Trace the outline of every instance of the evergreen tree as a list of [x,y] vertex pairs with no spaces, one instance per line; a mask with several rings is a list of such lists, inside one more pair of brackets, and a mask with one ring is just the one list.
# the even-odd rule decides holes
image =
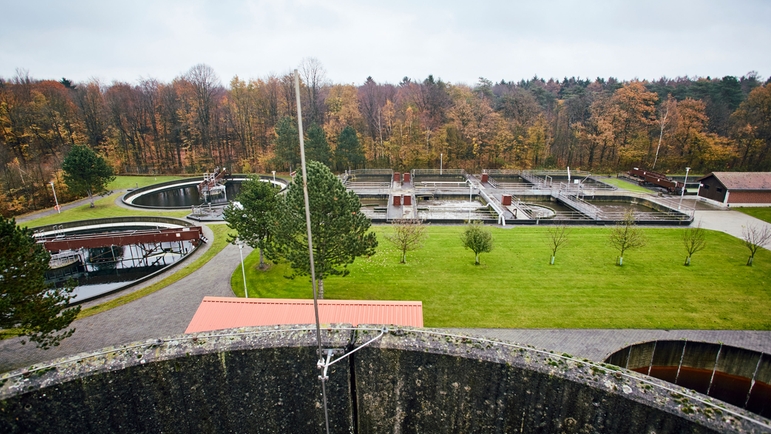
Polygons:
[[305,142],[306,159],[316,161],[329,166],[331,162],[331,154],[329,145],[326,138],[326,134],[322,128],[314,122],[308,129],[306,134],[307,138]]
[[17,329],[22,336],[26,336],[43,349],[58,345],[60,341],[72,335],[74,329],[60,332],[69,326],[80,311],[80,306],[68,308],[74,286],[69,284],[62,288],[52,288],[45,281],[45,274],[49,267],[50,255],[41,244],[36,243],[31,229],[16,226],[15,220],[0,216],[0,329]]
[[335,154],[338,170],[345,170],[349,168],[354,169],[362,167],[365,161],[365,157],[363,148],[357,136],[356,130],[350,126],[346,126],[340,134]]
[[270,239],[269,225],[270,221],[269,215],[275,209],[277,201],[276,190],[271,183],[262,181],[258,178],[253,178],[241,185],[241,189],[236,201],[227,206],[223,212],[224,218],[230,228],[237,230],[237,236],[229,235],[229,241],[234,244],[237,238],[253,248],[259,249],[260,259],[259,267],[265,269],[264,256],[264,250]]
[[299,143],[299,134],[294,121],[291,117],[281,118],[275,128],[276,132],[275,147],[275,156],[274,163],[278,167],[285,169],[297,168],[300,164]]
[[[319,162],[307,161],[308,189],[315,272],[318,283],[319,297],[323,298],[324,290],[323,281],[326,276],[335,275],[346,276],[349,272],[347,265],[353,263],[356,257],[373,255],[378,244],[375,234],[368,231],[371,224],[368,218],[360,211],[361,205],[359,198],[355,193],[348,191],[338,178],[325,166]],[[299,275],[310,275],[310,265],[307,236],[302,178],[289,185],[284,196],[279,199],[276,209],[272,216],[271,232],[272,242],[268,247],[268,257],[274,260],[282,258],[289,262],[294,272],[289,278],[293,278]]]
[[76,194],[87,194],[91,202],[91,207],[94,207],[94,203],[93,194],[104,190],[107,184],[115,179],[113,170],[104,159],[86,146],[78,145],[74,145],[63,161],[62,168],[64,172],[64,181],[70,191]]

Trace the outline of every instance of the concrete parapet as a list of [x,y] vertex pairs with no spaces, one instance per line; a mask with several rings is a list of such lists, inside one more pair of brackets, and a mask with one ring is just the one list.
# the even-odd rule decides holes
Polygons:
[[[721,403],[713,404],[702,395],[616,367],[508,343],[450,335],[429,330],[396,328],[330,367],[327,386],[331,432],[385,433],[400,432],[562,432],[655,433],[758,432],[769,430],[769,421]],[[324,432],[314,328],[296,326],[252,328],[189,335],[120,346],[0,376],[0,433],[36,432],[57,433],[82,432]],[[322,331],[323,348],[336,348],[335,359],[378,336],[381,328],[338,326]]]

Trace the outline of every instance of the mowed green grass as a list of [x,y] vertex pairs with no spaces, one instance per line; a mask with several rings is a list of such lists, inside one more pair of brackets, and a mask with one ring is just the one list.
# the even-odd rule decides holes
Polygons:
[[741,212],[764,221],[770,223],[771,223],[771,207],[743,207],[739,208],[731,208]]
[[[419,300],[423,302],[424,324],[428,327],[525,328],[642,328],[665,329],[771,329],[771,252],[763,250],[757,254],[754,267],[745,266],[748,252],[740,240],[719,232],[709,232],[707,249],[694,255],[691,267],[684,267],[685,252],[681,240],[682,229],[646,229],[647,247],[626,253],[623,267],[614,265],[617,254],[607,243],[610,228],[572,228],[569,245],[558,252],[555,265],[549,266],[548,236],[544,227],[491,228],[495,242],[494,252],[481,255],[482,266],[475,266],[473,252],[464,249],[459,240],[460,226],[435,226],[429,228],[429,237],[421,250],[408,253],[408,264],[399,264],[399,252],[382,237],[391,227],[379,226],[374,228],[380,243],[377,254],[369,258],[359,258],[350,266],[351,274],[346,277],[331,277],[325,280],[325,299]],[[291,270],[283,263],[265,271],[257,270],[258,255],[256,251],[245,259],[250,297],[291,298],[313,298],[308,277],[284,278]],[[239,266],[233,273],[230,284],[239,295],[243,295],[243,280]]]
[[114,193],[110,195],[95,200],[95,207],[91,208],[89,202],[71,209],[65,209],[60,213],[27,221],[19,224],[21,226],[34,227],[73,221],[92,219],[115,217],[132,216],[162,216],[179,218],[183,218],[190,213],[190,210],[166,211],[149,211],[125,208],[115,205],[115,202],[123,193]]
[[644,193],[651,193],[652,191],[636,184],[622,179],[616,178],[597,178],[604,183],[612,185],[624,190],[635,192]]
[[107,185],[107,190],[116,190],[136,188],[143,187],[169,181],[184,179],[195,179],[195,178],[176,176],[116,176],[115,180]]

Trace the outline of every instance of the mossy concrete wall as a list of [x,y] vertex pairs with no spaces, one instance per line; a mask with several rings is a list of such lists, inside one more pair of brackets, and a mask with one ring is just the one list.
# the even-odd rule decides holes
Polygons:
[[[704,403],[704,396],[618,368],[510,344],[445,335],[427,330],[395,329],[330,367],[327,386],[331,432],[381,433],[408,432],[550,432],[663,433],[750,432],[767,430],[769,421],[729,406]],[[0,376],[0,433],[134,432],[324,432],[324,427],[314,330],[302,326],[246,329],[192,335],[128,345]],[[323,347],[342,350],[357,348],[379,334],[377,327],[339,327],[323,330]]]

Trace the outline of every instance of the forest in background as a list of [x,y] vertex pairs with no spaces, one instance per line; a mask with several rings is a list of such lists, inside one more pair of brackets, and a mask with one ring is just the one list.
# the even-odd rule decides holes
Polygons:
[[[492,82],[482,77],[474,86],[448,83],[430,75],[421,81],[405,77],[399,84],[379,83],[370,77],[361,85],[331,83],[317,59],[307,59],[300,65],[302,111],[308,157],[323,162],[336,171],[361,168],[391,168],[399,171],[417,168],[438,168],[441,157],[445,168],[460,168],[475,172],[487,169],[571,168],[601,173],[616,173],[638,166],[662,172],[684,173],[686,165],[698,174],[714,171],[771,171],[771,79],[765,82],[754,72],[741,77],[660,78],[656,81],[566,78]],[[223,166],[236,173],[286,172],[299,166],[294,79],[291,73],[247,80],[235,76],[224,86],[212,68],[201,63],[168,83],[142,78],[137,83],[32,79],[24,70],[11,78],[0,78],[0,214],[14,215],[54,205],[50,185],[54,181],[61,201],[72,199],[62,182],[61,163],[72,145],[85,144],[104,156],[118,174],[199,174]]]

